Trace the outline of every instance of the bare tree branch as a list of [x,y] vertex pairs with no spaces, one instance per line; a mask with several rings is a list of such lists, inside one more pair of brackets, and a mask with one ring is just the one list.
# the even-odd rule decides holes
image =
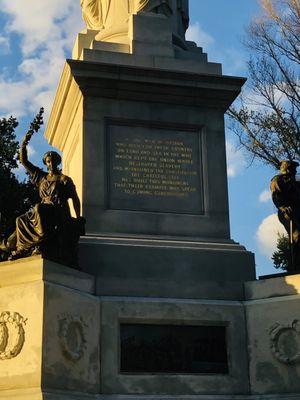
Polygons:
[[251,161],[258,159],[277,168],[281,159],[295,159],[300,160],[300,64],[300,0],[260,0],[264,12],[262,17],[253,21],[247,29],[247,36],[244,44],[250,51],[251,58],[248,63],[249,79],[248,87],[239,102],[239,107],[231,107],[228,112],[230,129],[237,135],[240,145],[251,155]]

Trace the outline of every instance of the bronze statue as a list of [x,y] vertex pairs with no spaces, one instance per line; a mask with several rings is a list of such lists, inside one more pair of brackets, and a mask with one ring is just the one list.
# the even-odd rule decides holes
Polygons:
[[284,226],[290,238],[291,250],[291,260],[290,260],[288,272],[293,272],[300,271],[300,183],[296,181],[296,174],[299,164],[294,161],[285,160],[280,162],[280,174],[275,176],[271,181],[270,189],[271,189],[273,201],[278,210],[278,216],[279,220]]
[[[42,109],[22,141],[19,156],[19,160],[29,174],[32,182],[38,189],[41,201],[26,213],[18,217],[16,221],[16,231],[0,246],[0,250],[9,254],[8,259],[12,260],[23,257],[35,254],[41,254],[46,258],[68,265],[77,266],[77,245],[80,235],[84,233],[84,220],[80,215],[80,201],[77,194],[75,186],[71,178],[63,174],[59,168],[61,161],[60,155],[54,151],[50,151],[45,154],[42,161],[46,165],[48,172],[46,172],[34,165],[28,159],[27,150],[27,146],[34,132],[38,130],[41,123],[42,125]],[[68,199],[72,200],[76,218],[71,217]]]

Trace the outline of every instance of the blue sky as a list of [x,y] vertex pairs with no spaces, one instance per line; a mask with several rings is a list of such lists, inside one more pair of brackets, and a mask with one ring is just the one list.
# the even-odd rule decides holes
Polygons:
[[[76,35],[84,26],[81,19],[80,0],[25,0],[0,0],[0,117],[12,114],[19,118],[20,124],[18,131],[19,137],[25,131],[28,123],[42,105],[46,108],[46,117],[50,112],[53,98],[65,58],[70,57],[71,51]],[[227,139],[229,196],[232,238],[255,253],[258,275],[276,272],[269,258],[276,239],[275,229],[279,225],[274,215],[275,209],[270,200],[268,188],[270,179],[276,172],[272,169],[257,163],[249,167],[246,155],[241,151],[236,149],[236,138],[227,130],[226,135]],[[191,21],[188,37],[196,41],[208,54],[210,61],[221,62],[223,66],[223,72],[228,75],[247,76],[246,62],[248,55],[241,43],[245,28],[252,18],[260,13],[259,0],[190,0],[190,15]],[[49,147],[42,135],[35,135],[30,150],[32,160],[38,164],[40,156]]]

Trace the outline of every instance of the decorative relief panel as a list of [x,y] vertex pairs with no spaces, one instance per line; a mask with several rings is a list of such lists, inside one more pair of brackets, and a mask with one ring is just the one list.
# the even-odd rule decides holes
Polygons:
[[67,314],[59,316],[59,322],[58,320],[59,327],[58,336],[59,336],[62,352],[66,358],[72,361],[76,361],[80,360],[83,356],[86,348],[86,333],[85,331],[87,326],[84,322],[82,318],[78,316],[74,316]]
[[0,360],[8,360],[14,358],[19,355],[22,350],[23,346],[25,342],[25,333],[24,326],[27,320],[17,312],[12,312],[6,311],[1,313],[0,318]]
[[291,365],[300,363],[300,320],[294,320],[289,324],[284,324],[276,323],[269,329],[270,341],[270,347],[273,354],[276,359],[282,363]]

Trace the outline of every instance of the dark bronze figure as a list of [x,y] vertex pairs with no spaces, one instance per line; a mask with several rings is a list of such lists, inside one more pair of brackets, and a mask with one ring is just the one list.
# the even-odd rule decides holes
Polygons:
[[298,162],[285,160],[280,162],[280,174],[275,176],[271,181],[270,189],[271,189],[273,201],[278,210],[278,216],[279,220],[284,226],[289,236],[291,247],[291,259],[289,263],[289,268],[287,272],[295,272],[300,271],[300,183],[296,181],[296,177],[297,167],[299,166]]
[[[16,223],[16,230],[7,241],[2,242],[0,250],[8,255],[8,259],[11,260],[36,254],[40,254],[44,257],[66,265],[77,267],[77,249],[79,236],[84,234],[84,220],[80,215],[80,201],[77,194],[75,186],[71,178],[63,174],[59,168],[61,162],[61,158],[59,154],[53,151],[47,152],[43,158],[43,163],[46,165],[48,172],[42,170],[31,163],[28,159],[27,150],[27,146],[33,134],[36,129],[30,129],[25,136],[21,145],[19,156],[20,161],[30,175],[32,183],[37,186],[41,201],[26,213],[17,218]],[[72,200],[76,218],[71,217],[68,199]],[[37,124],[41,124],[41,119]]]

